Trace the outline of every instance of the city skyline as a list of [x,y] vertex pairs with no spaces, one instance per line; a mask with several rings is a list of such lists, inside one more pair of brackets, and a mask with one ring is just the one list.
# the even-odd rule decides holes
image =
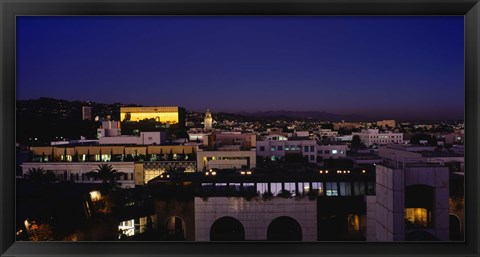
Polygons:
[[322,111],[336,114],[383,115],[399,119],[462,119],[464,111],[463,68],[463,16],[434,17],[340,17],[334,16],[282,17],[92,17],[17,17],[17,99],[21,100],[45,97],[106,103],[120,102],[147,105],[177,105],[196,111],[210,109],[216,112],[249,112],[283,110],[296,111]]

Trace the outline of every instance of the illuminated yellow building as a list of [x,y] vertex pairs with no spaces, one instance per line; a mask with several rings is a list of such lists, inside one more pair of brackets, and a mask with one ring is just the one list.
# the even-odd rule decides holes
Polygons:
[[120,107],[120,119],[122,122],[126,121],[130,121],[137,122],[146,119],[156,119],[154,120],[161,123],[174,124],[178,124],[181,126],[183,126],[185,122],[185,109],[180,107],[165,107],[156,106],[152,107]]

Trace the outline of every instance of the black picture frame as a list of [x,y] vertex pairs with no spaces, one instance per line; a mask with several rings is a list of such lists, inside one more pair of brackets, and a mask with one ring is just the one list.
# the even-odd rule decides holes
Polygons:
[[[44,0],[0,0],[1,34],[1,55],[0,72],[1,82],[0,105],[0,168],[1,211],[0,216],[0,256],[180,256],[194,255],[201,256],[224,256],[299,256],[303,255],[318,256],[370,256],[374,255],[389,256],[478,256],[479,230],[478,216],[479,196],[479,168],[480,146],[479,138],[480,126],[479,120],[480,22],[480,5],[478,0],[416,0],[304,0],[300,1],[288,0],[264,0],[260,1],[246,0],[231,1],[211,0],[106,0],[102,1],[80,0],[66,1]],[[465,242],[384,242],[380,243],[360,242],[301,242],[297,243],[253,242],[226,243],[196,242],[25,242],[15,242],[15,74],[15,15],[465,15],[465,128],[467,140],[465,144],[466,164],[466,184],[465,211],[466,227]]]

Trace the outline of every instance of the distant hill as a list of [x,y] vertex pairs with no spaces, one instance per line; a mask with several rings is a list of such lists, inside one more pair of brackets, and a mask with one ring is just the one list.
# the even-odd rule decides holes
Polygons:
[[244,116],[248,116],[266,118],[274,119],[272,118],[281,119],[307,119],[316,120],[339,121],[343,120],[348,121],[373,121],[374,119],[362,115],[354,114],[343,115],[324,112],[314,111],[294,111],[280,110],[278,111],[274,111],[254,112],[248,113],[250,112],[240,112],[237,114]]

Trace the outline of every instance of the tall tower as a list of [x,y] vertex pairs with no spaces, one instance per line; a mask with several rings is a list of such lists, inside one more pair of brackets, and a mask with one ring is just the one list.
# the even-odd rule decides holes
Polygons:
[[204,125],[204,130],[207,131],[211,131],[212,129],[212,121],[213,121],[211,113],[208,108],[206,114],[205,112]]
[[82,106],[82,119],[85,120],[92,120],[92,108],[89,106]]

